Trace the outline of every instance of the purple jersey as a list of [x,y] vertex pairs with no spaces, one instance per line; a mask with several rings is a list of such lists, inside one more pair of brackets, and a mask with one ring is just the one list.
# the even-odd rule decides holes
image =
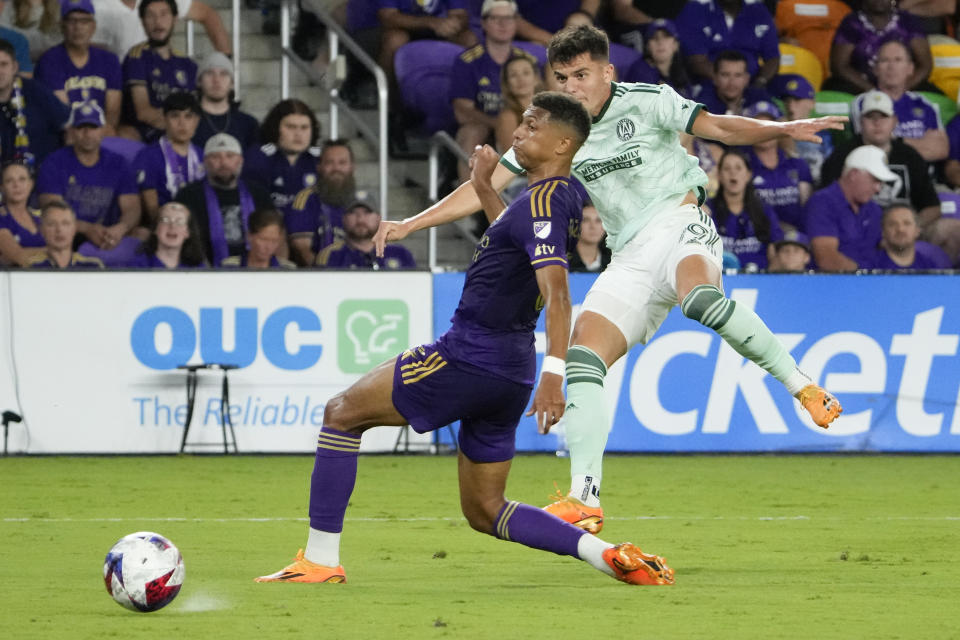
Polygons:
[[[465,51],[454,61],[449,95],[451,99],[463,98],[472,101],[478,110],[487,115],[495,116],[501,111],[502,103],[500,80],[501,65],[492,59],[483,44],[479,44]],[[519,47],[512,47],[511,57],[523,56],[531,57]]]
[[32,248],[43,247],[46,243],[40,232],[40,211],[36,209],[28,209],[30,215],[33,223],[37,231],[33,232],[21,225],[7,209],[5,205],[0,208],[0,229],[6,229],[11,233],[15,241],[23,248]]
[[[147,89],[150,105],[159,109],[170,94],[177,92],[189,92],[194,90],[198,66],[190,58],[173,51],[170,58],[164,58],[149,46],[148,41],[132,47],[123,62],[122,71],[124,85],[127,90],[135,86],[143,86]],[[132,102],[128,95],[125,104],[125,119],[132,123],[136,123],[145,141],[151,142],[163,133],[137,120]]]
[[717,94],[715,85],[711,82],[706,82],[699,86],[699,91],[695,91],[693,99],[702,104],[708,112],[718,115],[741,115],[745,107],[759,102],[773,100],[764,88],[749,86],[744,90],[742,99],[735,108],[730,108]]
[[[934,130],[943,129],[938,109],[924,97],[914,92],[905,92],[900,98],[893,102],[897,123],[893,133],[893,137],[906,138],[922,138],[928,129]],[[851,120],[854,124],[854,129],[857,134],[861,132],[860,121],[864,94],[860,94],[853,103],[851,109]]]
[[446,16],[450,10],[461,9],[466,9],[467,4],[467,0],[379,0],[379,9],[396,9],[403,13],[418,16]]
[[[740,262],[741,268],[745,269],[751,266],[756,269],[764,270],[768,267],[767,246],[783,239],[784,235],[775,211],[771,207],[764,205],[763,210],[770,223],[769,238],[766,243],[757,237],[756,229],[747,212],[743,211],[736,215],[730,213],[722,224],[714,218],[717,229],[723,243],[724,251],[735,254]],[[711,212],[716,212],[715,200],[707,202]]]
[[[72,270],[75,269],[81,270],[86,269],[103,269],[104,265],[100,259],[95,257],[88,257],[78,253],[73,253],[69,264],[63,268]],[[43,255],[36,258],[28,264],[28,268],[37,269],[60,269],[59,265],[55,263],[49,255]]]
[[780,57],[776,28],[772,16],[761,2],[745,0],[736,16],[730,24],[723,10],[715,0],[689,0],[675,20],[684,56],[705,55],[712,60],[722,51],[732,49],[739,51],[747,57],[749,74],[754,75],[759,67],[759,60],[767,60]]
[[878,29],[860,12],[849,13],[841,22],[834,36],[834,44],[841,43],[855,46],[851,55],[851,65],[857,70],[868,75],[872,73],[872,68],[877,54],[881,46],[892,39],[908,44],[914,38],[927,38],[911,14],[896,9],[890,21],[883,29]]
[[37,182],[36,193],[57,195],[71,205],[78,219],[87,222],[108,225],[116,223],[121,218],[117,198],[121,195],[138,195],[135,179],[130,166],[122,156],[101,147],[98,163],[91,167],[84,166],[76,157],[73,147],[68,146],[58,150],[48,156],[39,169]]
[[913,263],[907,266],[902,266],[895,263],[884,249],[877,249],[875,257],[870,267],[875,269],[892,270],[909,270],[950,269],[952,266],[948,257],[939,247],[922,241],[917,241],[915,245],[915,257]]
[[581,9],[581,0],[517,0],[518,12],[525,20],[550,33],[554,33],[562,29],[566,18],[573,12]]
[[228,112],[221,115],[215,115],[202,111],[200,120],[192,141],[198,148],[203,149],[208,139],[218,133],[228,133],[238,140],[242,149],[247,149],[259,145],[259,122],[251,115],[240,110],[237,105],[233,104]]
[[778,149],[778,164],[776,168],[770,169],[764,166],[757,156],[751,152],[749,156],[750,165],[754,173],[753,184],[757,196],[775,211],[779,219],[795,227],[802,227],[804,219],[800,193],[800,183],[812,184],[812,177],[809,167],[802,159],[787,156],[783,151]]
[[408,269],[417,267],[412,254],[404,247],[400,245],[385,245],[383,257],[377,257],[374,251],[366,252],[350,247],[343,241],[336,241],[324,248],[317,256],[315,264],[320,267],[331,269],[356,269],[389,270]]
[[311,250],[316,253],[337,239],[342,239],[344,233],[342,227],[343,208],[333,206],[322,201],[314,188],[302,190],[287,209],[284,215],[286,229],[289,236],[294,237],[312,236],[311,245]]
[[438,342],[453,360],[464,362],[514,382],[533,384],[535,373],[534,329],[542,306],[535,270],[557,264],[568,269],[568,254],[574,251],[582,218],[582,200],[571,186],[568,178],[549,178],[533,184],[512,202],[481,238],[467,272],[461,300],[452,320],[453,326]]
[[53,92],[60,90],[65,91],[68,104],[91,101],[97,104],[106,112],[106,96],[108,90],[122,91],[122,76],[120,62],[116,55],[104,49],[90,46],[87,63],[81,68],[75,65],[68,54],[65,46],[61,44],[46,51],[38,60],[34,78]]
[[839,241],[839,251],[858,264],[859,268],[869,268],[873,262],[876,250],[882,236],[882,208],[876,203],[872,201],[860,205],[858,213],[854,211],[846,199],[838,183],[834,183],[829,186],[814,193],[806,204],[806,234],[812,239],[819,237],[836,237]]
[[317,180],[317,164],[322,151],[317,147],[311,147],[298,155],[295,162],[291,164],[286,156],[275,144],[269,143],[257,148],[248,149],[245,155],[242,176],[246,181],[259,184],[270,192],[271,198],[276,208],[284,211],[302,190],[313,186]]
[[140,191],[152,189],[157,191],[158,205],[162,205],[174,199],[178,190],[189,183],[203,178],[205,174],[202,163],[202,152],[198,147],[193,147],[194,159],[192,163],[187,156],[181,156],[170,147],[169,158],[165,159],[159,140],[144,148],[136,157],[132,166],[136,179],[137,186]]
[[960,160],[960,117],[956,116],[951,119],[946,128],[946,132],[949,140],[949,158],[956,160]]

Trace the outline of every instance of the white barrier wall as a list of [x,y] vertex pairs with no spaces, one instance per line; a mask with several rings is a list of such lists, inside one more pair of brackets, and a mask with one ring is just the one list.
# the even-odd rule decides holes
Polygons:
[[[178,364],[208,362],[236,363],[243,368],[230,372],[230,412],[241,452],[313,452],[326,401],[375,365],[409,347],[432,339],[431,275],[426,274],[230,272],[202,273],[80,273],[0,272],[0,409],[18,409],[16,386],[26,425],[10,425],[10,451],[32,453],[157,453],[178,451],[186,415],[185,372],[175,369]],[[222,443],[219,412],[221,373],[201,372],[189,440]],[[392,451],[399,430],[386,428],[369,431],[362,442],[364,451]],[[430,437],[410,433],[412,445],[428,445]]]

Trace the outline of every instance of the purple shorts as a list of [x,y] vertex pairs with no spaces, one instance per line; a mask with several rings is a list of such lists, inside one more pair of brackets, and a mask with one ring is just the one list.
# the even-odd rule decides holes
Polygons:
[[410,348],[397,358],[395,366],[392,399],[394,406],[417,433],[433,431],[459,420],[461,424],[458,439],[459,448],[471,461],[483,463],[508,461],[513,458],[515,451],[515,433],[518,422],[527,406],[532,389],[528,386],[497,377],[486,375],[476,369],[460,366],[448,360],[437,343]]

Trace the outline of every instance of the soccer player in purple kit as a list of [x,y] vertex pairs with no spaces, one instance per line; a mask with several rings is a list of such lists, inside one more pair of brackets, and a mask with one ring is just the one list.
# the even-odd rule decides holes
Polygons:
[[571,158],[589,134],[590,119],[584,107],[568,96],[552,92],[536,94],[513,138],[517,161],[526,168],[529,188],[506,209],[489,180],[499,158],[489,145],[474,153],[472,181],[491,224],[477,246],[451,329],[432,344],[415,347],[379,366],[327,403],[318,443],[310,497],[310,529],[307,545],[290,565],[276,573],[258,578],[259,582],[346,582],[338,551],[344,516],[355,482],[361,434],[373,425],[410,425],[418,432],[433,431],[460,418],[459,475],[462,510],[472,528],[496,537],[583,560],[607,574],[632,584],[673,584],[673,572],[661,558],[647,554],[628,542],[614,547],[540,509],[504,498],[504,490],[515,447],[515,429],[531,394],[536,368],[533,333],[541,307],[545,309],[547,342],[544,369],[528,415],[535,414],[541,432],[553,425],[564,412],[563,361],[570,330],[571,309],[567,279],[567,257],[578,235],[582,202],[569,185]]

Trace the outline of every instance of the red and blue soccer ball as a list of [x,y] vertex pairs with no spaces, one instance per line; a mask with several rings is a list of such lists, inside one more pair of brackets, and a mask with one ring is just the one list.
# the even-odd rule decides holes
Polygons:
[[106,588],[114,600],[126,608],[140,612],[150,612],[158,610],[170,603],[180,591],[185,575],[185,566],[180,552],[172,542],[160,534],[149,532],[136,532],[121,538],[108,552],[104,565],[104,579]]

